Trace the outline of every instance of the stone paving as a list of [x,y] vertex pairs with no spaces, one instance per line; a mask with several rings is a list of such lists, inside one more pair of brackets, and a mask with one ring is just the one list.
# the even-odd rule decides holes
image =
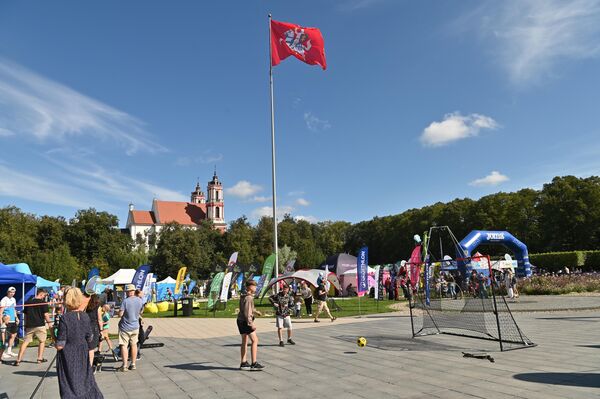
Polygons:
[[[379,398],[383,397],[414,398],[516,398],[571,399],[600,397],[600,310],[577,311],[563,311],[548,313],[516,312],[515,317],[521,328],[539,346],[507,352],[499,352],[497,343],[453,336],[437,336],[410,338],[410,318],[400,313],[372,316],[332,323],[309,324],[312,328],[297,329],[295,336],[296,346],[278,347],[276,335],[273,331],[260,333],[259,360],[267,367],[261,372],[239,371],[239,336],[230,334],[236,327],[223,328],[222,336],[210,338],[180,338],[152,336],[148,342],[164,342],[164,348],[145,349],[137,371],[114,373],[114,362],[107,360],[101,373],[97,374],[97,381],[106,398],[311,398]],[[28,398],[47,366],[23,362],[21,367],[0,366],[0,399],[4,392],[10,398]],[[55,398],[59,396],[55,370],[51,369],[36,398]],[[178,329],[190,330],[202,328],[203,319],[178,319]],[[494,357],[495,362],[463,357],[461,351],[486,351]],[[357,336],[365,336],[370,344],[365,348],[358,348],[355,342]],[[35,359],[35,350],[28,350],[26,361]],[[219,319],[220,323],[235,323],[234,319]],[[147,321],[152,324],[160,319]],[[53,355],[50,349],[46,357]]]

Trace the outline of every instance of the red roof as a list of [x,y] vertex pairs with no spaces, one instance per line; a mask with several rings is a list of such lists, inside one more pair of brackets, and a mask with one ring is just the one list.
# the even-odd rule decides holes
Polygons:
[[206,214],[206,205],[186,202],[164,201],[155,200],[154,209],[158,215],[154,215],[157,222],[161,224],[165,224],[171,222],[176,222],[182,225],[197,225],[201,223],[201,221],[207,219]]
[[132,211],[131,212],[131,217],[133,224],[140,224],[153,225],[155,222],[153,212],[149,211],[134,210]]

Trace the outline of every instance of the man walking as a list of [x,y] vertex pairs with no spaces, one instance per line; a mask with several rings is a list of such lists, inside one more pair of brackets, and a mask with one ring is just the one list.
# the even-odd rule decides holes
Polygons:
[[22,360],[27,347],[32,341],[35,335],[39,341],[37,360],[38,364],[48,362],[43,357],[47,335],[47,331],[46,324],[51,324],[51,321],[46,300],[47,292],[44,288],[39,288],[35,297],[26,302],[24,311],[26,324],[25,325],[26,336],[20,348],[15,366],[18,366]]
[[328,307],[327,302],[327,289],[324,281],[322,279],[318,286],[316,294],[317,304],[317,311],[315,315],[314,322],[319,322],[319,315],[324,309],[332,322],[337,318],[332,316]]
[[287,327],[287,342],[291,345],[295,345],[295,343],[292,339],[292,323],[290,315],[290,307],[295,307],[295,302],[293,297],[290,293],[290,289],[288,285],[284,284],[280,292],[269,297],[270,301],[275,308],[276,312],[276,326],[278,330],[279,344],[282,348],[284,345],[282,329]]
[[313,298],[311,289],[308,286],[305,281],[302,281],[300,286],[300,290],[299,291],[301,295],[305,305],[307,314],[310,317],[312,317],[312,304]]
[[8,323],[6,327],[6,335],[8,338],[8,345],[3,355],[3,359],[18,356],[12,350],[18,329],[19,321],[16,310],[16,299],[14,298],[16,291],[16,287],[9,287],[6,295],[0,302],[0,315],[8,315],[9,317]]
[[[119,323],[119,342],[123,364],[117,371],[125,372],[136,369],[137,350],[137,345],[140,325],[139,321],[140,315],[143,309],[143,303],[142,299],[135,295],[135,286],[132,284],[127,284],[125,287],[127,297],[123,300],[119,313],[121,319]],[[129,346],[131,349],[131,365],[127,369],[129,350]]]

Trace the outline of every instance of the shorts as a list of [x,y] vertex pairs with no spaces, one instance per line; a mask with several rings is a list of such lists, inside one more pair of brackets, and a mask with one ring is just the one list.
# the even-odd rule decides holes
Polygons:
[[90,343],[88,345],[88,349],[91,350],[95,349],[99,346],[100,336],[99,328],[97,326],[96,328],[92,328],[92,339]]
[[120,346],[124,346],[127,348],[130,343],[132,347],[136,345],[137,345],[138,340],[139,330],[127,331],[125,331],[119,330],[119,337],[118,341]]
[[47,331],[45,326],[42,326],[38,327],[26,328],[26,336],[25,336],[23,344],[26,345],[32,342],[34,336],[38,338],[39,342],[42,343],[46,341],[47,335]]
[[18,326],[16,322],[11,322],[7,324],[6,330],[7,334],[17,334],[18,330]]
[[281,328],[292,329],[292,323],[291,318],[290,316],[282,317],[280,316],[276,316],[276,326],[279,330]]
[[239,333],[242,335],[244,335],[251,334],[253,331],[252,327],[248,326],[247,322],[244,320],[237,320],[237,324]]

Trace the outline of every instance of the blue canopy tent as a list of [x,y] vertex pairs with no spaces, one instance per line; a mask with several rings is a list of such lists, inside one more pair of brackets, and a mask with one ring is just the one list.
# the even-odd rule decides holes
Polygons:
[[37,276],[37,280],[36,285],[37,288],[44,288],[50,291],[56,292],[60,289],[60,285],[59,283],[47,280],[39,276]]
[[[23,321],[22,312],[23,306],[26,301],[35,295],[36,290],[37,276],[32,275],[15,271],[13,267],[15,265],[0,265],[0,297],[4,297],[9,287],[14,286],[16,290],[15,298],[17,303],[17,311],[19,315],[19,319]],[[23,337],[24,331],[22,322],[19,327],[19,335]]]

